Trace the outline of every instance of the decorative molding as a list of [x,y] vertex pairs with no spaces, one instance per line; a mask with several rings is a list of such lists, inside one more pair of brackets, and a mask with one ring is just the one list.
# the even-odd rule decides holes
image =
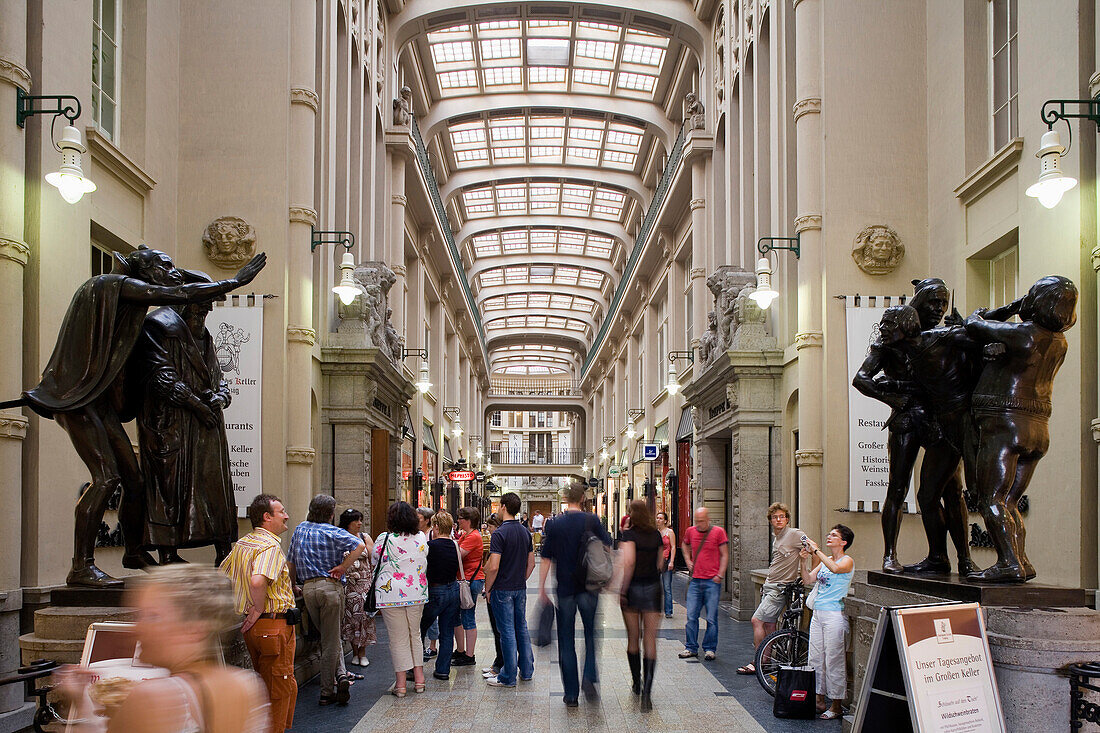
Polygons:
[[391,194],[391,203],[399,205],[403,207],[408,207],[408,199],[404,194],[396,194]]
[[312,328],[296,326],[287,326],[287,341],[302,343],[312,346],[316,343],[316,332]]
[[731,407],[737,407],[739,404],[739,384],[735,381],[726,384],[725,390],[726,394],[726,400]]
[[1092,249],[1090,254],[1091,258],[1092,265],[1094,270],[1100,271],[1100,246]]
[[12,60],[4,58],[0,58],[0,81],[6,82],[29,93],[30,91],[32,79],[28,69],[21,64]]
[[18,440],[22,440],[25,438],[29,422],[27,418],[15,415],[0,415],[0,438]]
[[705,278],[706,276],[706,269],[701,267],[693,267],[690,271],[690,279]]
[[403,265],[398,264],[391,266],[392,271],[398,276],[403,277],[407,276],[407,268]]
[[307,224],[315,228],[318,221],[318,214],[312,207],[292,206],[289,209],[289,221],[291,222]]
[[795,229],[796,233],[800,233],[804,231],[815,230],[821,230],[822,226],[822,218],[821,214],[811,213],[796,217],[795,222]]
[[290,464],[313,465],[316,453],[314,449],[309,447],[305,447],[291,446],[286,448],[286,462]]
[[884,224],[873,224],[865,227],[856,235],[851,254],[855,263],[860,270],[869,275],[883,275],[894,271],[905,256],[905,246],[895,230]]
[[796,350],[800,350],[813,347],[819,348],[823,347],[823,333],[820,331],[804,331],[796,333],[794,341]]
[[807,114],[821,114],[822,99],[818,97],[810,97],[796,101],[793,107],[794,120],[796,121],[801,117]]
[[690,210],[695,211],[695,210],[705,208],[706,203],[704,198],[694,198],[690,200],[689,205]]
[[4,238],[0,238],[0,258],[14,262],[22,266],[26,265],[29,259],[30,248],[26,243],[18,240]]
[[90,125],[85,128],[85,137],[88,149],[94,161],[105,168],[129,186],[133,191],[143,196],[155,187],[156,182],[144,169],[118,149],[113,142],[105,138],[95,125]]
[[306,106],[312,109],[312,111],[317,112],[319,108],[319,98],[316,92],[312,89],[301,87],[292,87],[290,90],[290,98],[291,104],[298,104]]
[[968,204],[977,198],[1009,175],[1017,170],[1024,145],[1024,138],[1018,137],[1011,140],[998,150],[983,164],[954,189],[955,196],[964,204]]
[[813,466],[823,466],[823,449],[801,449],[794,452],[796,465],[800,467]]
[[1096,418],[1091,421],[1091,425],[1092,435],[1095,442],[1100,443],[1100,418]]
[[235,270],[253,258],[256,248],[256,233],[254,228],[242,218],[231,216],[223,216],[214,220],[205,228],[201,240],[205,255],[215,265],[224,269]]
[[1096,71],[1090,78],[1089,83],[1089,93],[1090,97],[1095,98],[1100,91],[1100,71]]

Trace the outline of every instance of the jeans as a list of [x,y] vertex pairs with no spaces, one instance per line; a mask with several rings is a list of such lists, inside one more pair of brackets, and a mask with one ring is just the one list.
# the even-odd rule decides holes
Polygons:
[[699,652],[698,637],[700,612],[704,611],[707,624],[707,628],[703,640],[703,651],[717,652],[718,630],[718,612],[721,584],[709,579],[701,579],[691,578],[687,590],[686,609],[687,617],[685,646],[688,651]]
[[[475,605],[469,609],[460,609],[460,625],[465,630],[472,630],[476,629],[476,622],[475,618],[476,604],[478,598],[484,589],[484,579],[480,580],[473,580],[469,582],[471,594]],[[468,652],[472,653],[472,649]]]
[[500,682],[507,685],[516,684],[517,662],[519,676],[527,680],[534,676],[534,662],[531,641],[526,619],[526,589],[512,591],[492,590],[490,601],[500,635],[503,664],[497,677]]
[[303,584],[303,599],[311,620],[317,626],[321,636],[321,650],[320,687],[322,697],[330,697],[336,693],[336,681],[346,673],[340,628],[344,604],[344,590],[340,582],[327,577],[307,579]]
[[671,616],[673,612],[673,585],[674,571],[666,570],[661,572],[661,578],[664,595],[664,612],[666,616]]
[[503,665],[503,657],[501,645],[501,638],[495,615],[493,611],[493,605],[490,603],[486,603],[490,625],[494,640],[495,653],[495,657],[491,667],[499,671]]
[[564,691],[564,699],[575,700],[579,698],[580,684],[578,678],[578,662],[576,650],[575,635],[576,614],[579,609],[584,630],[585,648],[585,658],[583,678],[587,682],[596,683],[598,679],[596,664],[595,616],[598,600],[598,594],[584,591],[570,595],[559,595],[557,601],[558,647],[559,661]]
[[422,636],[426,636],[428,641],[438,641],[440,637],[440,633],[438,619],[432,623],[422,635]]
[[420,628],[422,635],[427,633],[431,625],[437,621],[440,628],[450,630],[452,632],[441,634],[439,640],[439,652],[435,664],[435,672],[442,675],[449,674],[454,646],[454,638],[453,629],[457,622],[459,609],[459,598],[458,583],[455,581],[448,584],[428,587],[429,598],[420,623]]

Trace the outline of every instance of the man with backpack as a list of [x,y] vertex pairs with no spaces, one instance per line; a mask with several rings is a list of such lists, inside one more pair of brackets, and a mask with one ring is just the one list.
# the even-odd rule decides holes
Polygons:
[[687,592],[686,605],[685,648],[678,656],[683,659],[697,657],[699,649],[698,639],[700,611],[705,612],[707,627],[703,641],[704,659],[709,662],[716,659],[718,636],[718,612],[720,591],[729,560],[728,538],[724,530],[711,524],[708,511],[704,506],[695,510],[694,525],[686,530],[681,548],[691,576]]
[[585,644],[585,660],[583,676],[583,687],[587,700],[599,699],[595,685],[598,681],[596,664],[595,617],[599,592],[610,582],[613,566],[610,548],[611,537],[595,515],[582,511],[586,491],[583,484],[574,481],[562,494],[567,509],[546,526],[542,546],[542,565],[540,571],[540,602],[549,603],[545,581],[553,568],[556,581],[558,638],[558,653],[566,706],[577,707],[581,685],[578,679],[578,664],[575,640],[576,613],[579,609],[584,630]]

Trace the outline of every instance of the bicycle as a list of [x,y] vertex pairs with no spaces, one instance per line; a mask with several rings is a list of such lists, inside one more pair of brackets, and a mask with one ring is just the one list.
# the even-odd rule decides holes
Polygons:
[[786,608],[780,617],[778,628],[764,639],[757,649],[755,659],[756,674],[761,686],[774,697],[779,667],[802,667],[808,664],[809,638],[808,632],[801,630],[805,606],[806,590],[800,579],[783,587]]

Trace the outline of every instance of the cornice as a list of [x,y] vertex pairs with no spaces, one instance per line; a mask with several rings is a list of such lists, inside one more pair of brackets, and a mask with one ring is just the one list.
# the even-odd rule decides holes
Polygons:
[[290,464],[313,465],[316,453],[314,449],[309,447],[292,446],[286,448],[286,462]]
[[297,326],[287,326],[287,341],[292,342],[303,343],[312,346],[316,343],[316,332],[312,328]]
[[315,114],[319,108],[319,98],[316,92],[312,89],[301,87],[292,87],[290,90],[290,100],[291,104],[298,104],[309,107]]
[[794,120],[796,121],[801,117],[808,114],[821,114],[822,100],[818,97],[809,97],[796,101],[793,107]]
[[16,415],[2,415],[0,418],[0,439],[23,440],[26,436],[27,428],[29,422],[27,418]]
[[318,216],[317,211],[309,207],[295,206],[289,207],[289,221],[292,222],[307,224],[315,228],[318,221]]
[[31,84],[31,76],[27,68],[15,61],[10,59],[0,57],[0,82],[6,82],[28,93],[30,92]]
[[30,248],[26,243],[18,240],[4,238],[0,238],[0,258],[14,262],[22,266],[26,265],[29,259]]

